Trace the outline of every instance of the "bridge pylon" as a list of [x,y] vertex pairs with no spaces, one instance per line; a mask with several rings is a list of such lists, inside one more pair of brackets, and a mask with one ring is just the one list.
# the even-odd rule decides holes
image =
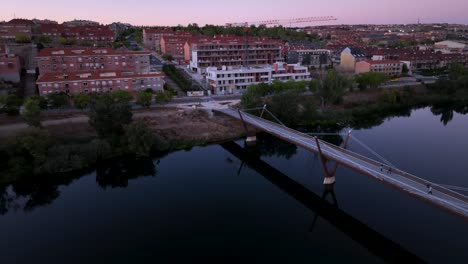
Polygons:
[[247,124],[244,119],[240,110],[241,109],[238,109],[238,113],[245,130],[246,134],[246,138],[245,142],[247,146],[255,146],[256,144],[257,139],[256,136],[256,132],[248,130]]
[[[321,146],[319,141],[317,137],[315,135],[315,139],[323,169],[325,174],[324,182],[323,183],[326,187],[326,189],[330,190],[333,186],[336,181],[336,176],[335,176],[339,163],[335,161],[331,170],[328,169],[327,162],[329,161],[322,152]],[[345,140],[342,145],[343,148],[346,148],[348,144],[351,134],[351,130],[349,130],[346,136]]]

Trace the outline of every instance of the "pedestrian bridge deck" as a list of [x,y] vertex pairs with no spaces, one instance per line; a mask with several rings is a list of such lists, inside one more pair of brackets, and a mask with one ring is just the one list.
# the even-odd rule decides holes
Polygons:
[[[392,167],[390,172],[386,169],[382,170],[381,163],[346,149],[334,145],[321,140],[317,140],[311,136],[292,129],[244,112],[231,109],[217,109],[217,111],[237,119],[241,120],[255,128],[303,148],[314,153],[319,154],[319,147],[316,142],[319,142],[322,155],[327,159],[332,161],[380,181],[392,187],[445,210],[461,217],[468,221],[468,197],[423,179],[401,170]],[[428,193],[427,185],[432,186],[432,194]]]

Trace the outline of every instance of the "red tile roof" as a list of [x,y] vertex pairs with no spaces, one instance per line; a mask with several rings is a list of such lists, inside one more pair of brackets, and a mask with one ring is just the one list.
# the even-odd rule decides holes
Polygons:
[[127,51],[129,50],[121,51],[117,51],[111,48],[81,48],[45,48],[40,51],[37,57],[64,56],[100,56],[105,55],[103,56],[125,55],[148,55],[152,54],[148,51]]
[[36,83],[59,82],[69,82],[84,81],[107,80],[124,79],[141,78],[164,77],[165,75],[160,72],[138,73],[140,74],[130,73],[126,73],[119,71],[90,71],[88,72],[81,72],[57,73],[47,73],[40,75],[36,82]]

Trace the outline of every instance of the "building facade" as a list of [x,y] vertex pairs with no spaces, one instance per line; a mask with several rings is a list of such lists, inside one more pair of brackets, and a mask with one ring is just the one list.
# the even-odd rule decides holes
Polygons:
[[262,38],[249,38],[248,45],[243,37],[227,36],[216,36],[212,38],[203,38],[186,43],[185,48],[185,53],[191,53],[191,57],[190,66],[191,70],[195,71],[201,74],[205,73],[207,67],[238,66],[243,65],[246,58],[245,48],[248,47],[247,62],[249,66],[253,66],[270,65],[277,61],[283,61],[281,53],[283,42],[277,40]]
[[288,50],[288,58],[287,62],[290,64],[294,64],[299,63],[306,66],[312,66],[318,68],[330,65],[331,63],[331,51],[324,49],[317,49],[313,50]]
[[36,82],[41,96],[46,96],[49,94],[62,92],[67,94],[94,93],[112,92],[120,90],[125,90],[130,92],[134,92],[149,89],[151,89],[156,92],[162,92],[164,85],[164,74],[157,72],[152,72],[140,74],[132,73],[126,73],[118,71],[94,71],[92,72],[79,72],[57,73],[47,73],[40,75]]
[[63,72],[61,73],[69,72],[97,70],[111,70],[126,71],[139,73],[150,72],[150,52],[142,51],[119,51],[109,48],[45,48],[40,51],[37,57],[37,60],[40,74],[55,72],[56,73]]
[[39,30],[42,35],[48,36],[55,39],[64,38],[72,39],[78,42],[89,42],[93,43],[98,42],[115,42],[115,35],[110,26],[90,25],[84,25],[68,26],[61,24],[40,24]]
[[220,94],[233,93],[244,90],[251,85],[262,83],[270,83],[275,80],[283,81],[283,82],[291,80],[296,81],[310,81],[311,79],[310,74],[307,67],[301,66],[298,64],[288,64],[279,62],[272,65],[274,66],[244,68],[242,67],[222,66],[221,68],[213,67],[208,67],[206,70],[206,77],[210,88],[214,94]]
[[192,34],[190,33],[185,33],[183,34],[178,34],[174,36],[162,36],[160,39],[160,48],[162,53],[165,54],[171,55],[174,59],[180,62],[184,62],[185,60],[185,51],[184,47],[188,40],[192,38]]
[[351,48],[347,47],[341,52],[340,59],[340,67],[343,71],[350,72],[355,72],[355,64],[360,61],[366,60],[368,55],[358,48],[351,47]]
[[159,53],[161,51],[160,42],[162,36],[173,36],[177,33],[171,29],[154,29],[144,28],[142,34],[143,40],[143,44],[146,48],[150,49],[155,50]]
[[19,57],[15,55],[10,53],[8,46],[4,45],[0,45],[0,80],[2,80],[16,83],[20,82],[20,78],[21,68],[20,61]]
[[391,77],[401,76],[403,67],[403,62],[396,60],[368,60],[364,61],[360,61],[356,63],[355,68],[355,73],[358,74],[370,72],[374,72],[383,73]]

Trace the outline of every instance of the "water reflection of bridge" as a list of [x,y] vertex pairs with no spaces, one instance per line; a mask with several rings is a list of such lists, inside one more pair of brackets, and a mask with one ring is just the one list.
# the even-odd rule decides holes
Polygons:
[[[423,263],[421,259],[392,241],[366,225],[345,212],[339,209],[337,203],[333,190],[325,190],[322,197],[316,194],[260,159],[260,157],[244,149],[234,142],[221,144],[223,148],[282,190],[298,201],[303,205],[327,221],[355,241],[359,243],[376,255],[388,262],[400,262],[403,260],[413,263]],[[329,193],[331,194],[335,204],[326,201],[325,197]]]
[[[376,161],[341,147],[329,143],[287,127],[282,124],[278,124],[250,114],[240,110],[236,111],[231,109],[218,109],[219,112],[240,120],[249,125],[259,130],[267,133],[319,155],[326,175],[324,182],[326,184],[333,184],[335,181],[334,173],[338,164],[342,165],[369,177],[380,181],[391,187],[443,209],[468,221],[468,197],[459,193],[448,189],[436,184],[420,178],[398,169],[393,166],[383,166],[381,162]],[[327,161],[334,161],[335,164],[332,170],[327,169]],[[428,193],[428,186],[432,187],[432,193]]]

